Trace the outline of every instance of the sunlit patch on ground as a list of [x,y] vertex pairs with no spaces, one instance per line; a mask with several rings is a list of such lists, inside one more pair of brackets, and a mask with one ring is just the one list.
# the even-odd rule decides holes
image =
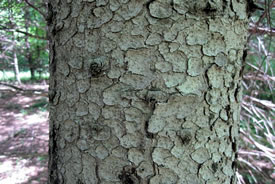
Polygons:
[[40,160],[40,158],[47,157],[43,156],[35,156],[36,158],[26,156],[26,158],[24,158],[17,156],[2,156],[4,155],[0,156],[0,183],[3,184],[39,184],[46,183],[47,170],[46,170],[45,166],[46,160]]

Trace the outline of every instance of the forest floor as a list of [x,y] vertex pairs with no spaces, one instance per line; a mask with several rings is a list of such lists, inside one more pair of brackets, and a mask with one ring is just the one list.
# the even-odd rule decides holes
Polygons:
[[45,184],[47,180],[48,143],[48,113],[47,106],[48,102],[47,93],[48,87],[46,83],[25,84],[19,85],[20,90],[6,86],[0,84],[0,184]]

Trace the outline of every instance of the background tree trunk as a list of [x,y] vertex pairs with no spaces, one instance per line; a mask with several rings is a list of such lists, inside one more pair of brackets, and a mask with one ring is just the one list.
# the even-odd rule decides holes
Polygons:
[[97,1],[90,0],[76,1],[49,1],[50,59],[50,138],[49,184],[94,184],[98,183],[105,184],[147,184],[175,184],[204,184],[232,184],[236,182],[235,177],[237,142],[241,92],[240,83],[240,71],[242,67],[243,51],[247,35],[246,0],[207,1],[203,0],[193,1],[162,0],[150,1],[107,0]]
[[21,84],[21,80],[19,74],[20,74],[19,69],[18,61],[16,52],[16,48],[14,48],[13,53],[13,67],[16,80],[18,84]]
[[[13,48],[12,57],[13,58],[12,63],[14,73],[16,81],[19,84],[21,84],[21,80],[19,74],[20,76],[19,67],[17,55],[16,40],[14,33],[12,31],[12,35],[13,39],[12,38],[13,43],[11,44],[13,44]],[[10,10],[9,15],[10,20],[13,20],[14,18],[12,13]]]
[[[28,66],[31,74],[31,80],[34,80],[35,78],[35,69],[34,62],[32,56],[32,52],[30,48],[29,36],[27,35],[25,35],[25,46],[26,50],[25,55],[26,61],[28,62]],[[29,32],[30,20],[30,16],[28,8],[27,10],[26,8],[24,17],[25,19],[25,26],[26,32]]]

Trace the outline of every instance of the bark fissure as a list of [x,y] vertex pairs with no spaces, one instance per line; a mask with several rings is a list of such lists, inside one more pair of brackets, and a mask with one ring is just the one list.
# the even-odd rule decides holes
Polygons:
[[57,133],[58,129],[55,126],[55,124],[53,124],[50,132],[51,132],[50,137],[51,138],[49,152],[49,159],[50,157],[49,164],[49,183],[54,184],[58,184],[60,183],[58,175],[58,161],[59,163],[58,154],[57,137]]

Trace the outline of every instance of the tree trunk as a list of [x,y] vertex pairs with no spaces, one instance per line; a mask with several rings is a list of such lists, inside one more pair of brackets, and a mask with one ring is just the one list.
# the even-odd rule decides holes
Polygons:
[[[32,56],[32,52],[30,48],[29,37],[28,35],[25,35],[25,39],[26,53],[25,57],[28,63],[29,68],[31,76],[31,80],[34,80],[35,78],[35,71],[34,62]],[[29,10],[27,9],[26,8],[24,17],[25,19],[25,26],[26,32],[29,32],[30,18]]]
[[[12,42],[13,48],[12,55],[13,59],[12,64],[15,77],[16,82],[19,84],[21,84],[21,80],[19,74],[20,76],[19,67],[17,55],[16,42],[16,37],[14,33],[15,32],[11,32],[12,38],[13,44]],[[14,18],[12,13],[12,9],[8,9],[10,10],[9,13],[9,19],[12,21]],[[8,4],[11,5],[11,1],[9,1]]]
[[56,184],[177,184],[232,184],[236,182],[235,178],[237,142],[241,94],[240,79],[243,51],[247,35],[246,0],[200,1],[158,0],[153,1],[131,0],[115,0],[55,1],[51,0],[49,6],[50,57],[50,137],[49,184]]
[[13,54],[13,66],[16,82],[19,84],[21,84],[21,80],[19,74],[20,74],[19,69],[18,60],[16,52],[16,50],[14,47]]

